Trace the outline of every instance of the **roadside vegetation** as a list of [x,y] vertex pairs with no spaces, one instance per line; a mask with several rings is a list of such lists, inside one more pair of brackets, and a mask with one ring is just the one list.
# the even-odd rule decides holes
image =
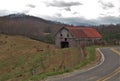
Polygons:
[[107,43],[111,43],[112,44],[113,43],[115,45],[120,45],[116,43],[115,42],[120,40],[120,32],[114,32],[116,33],[108,32],[106,33],[102,33],[103,39],[104,41],[105,39]]
[[84,48],[86,49],[84,50],[85,52],[83,53],[87,53],[87,54],[86,58],[82,61],[81,62],[81,63],[76,66],[75,69],[79,69],[84,66],[96,60],[96,46],[89,46]]
[[[83,64],[84,66],[84,62],[83,60],[84,58],[82,53],[81,52],[80,48],[73,48],[57,49],[53,47],[55,46],[48,44],[44,43],[39,41],[33,40],[30,39],[22,36],[12,36],[0,34],[0,81],[27,81],[29,80],[33,81],[37,81],[46,77],[49,76],[60,74],[62,74],[66,72],[70,72],[70,71],[74,70],[74,67],[83,62],[82,66]],[[86,65],[88,63],[87,61]]]
[[85,50],[86,55],[85,57],[83,53],[84,51],[79,48],[70,48],[60,49],[56,49],[53,45],[44,43],[39,41],[33,40],[30,39],[22,36],[12,36],[0,34],[0,81],[26,81],[30,80],[33,81],[37,81],[42,79],[48,76],[51,76],[73,71],[73,70],[78,69],[82,67],[95,60],[95,48],[94,46],[86,47]]

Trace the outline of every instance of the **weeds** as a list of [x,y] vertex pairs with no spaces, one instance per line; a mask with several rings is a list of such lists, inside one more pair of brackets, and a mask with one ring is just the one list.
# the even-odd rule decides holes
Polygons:
[[94,46],[90,46],[85,48],[87,51],[89,53],[87,58],[82,61],[81,62],[79,65],[75,66],[75,69],[78,69],[82,67],[95,60],[96,55],[95,51],[95,47]]
[[[26,38],[17,36],[7,36],[7,38],[6,39],[4,35],[2,36],[1,34],[0,39],[0,41],[4,42],[4,40],[8,42],[5,44],[0,44],[0,81],[5,81],[9,80],[16,81],[16,77],[17,79],[17,81],[30,80],[36,81],[44,78],[48,76],[51,76],[61,74],[68,72],[70,72],[75,69],[73,68],[77,69],[81,67],[94,60],[95,59],[94,48],[92,47],[85,48],[90,52],[89,57],[84,60],[83,61],[80,49],[76,48],[75,48],[55,49],[54,46],[50,45],[40,42]],[[6,51],[6,49],[9,49],[9,51]],[[8,73],[9,71],[9,75]]]

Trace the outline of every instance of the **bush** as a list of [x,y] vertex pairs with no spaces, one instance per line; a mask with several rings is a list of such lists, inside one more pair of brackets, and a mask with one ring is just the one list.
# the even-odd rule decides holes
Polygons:
[[53,34],[49,33],[45,33],[44,36],[44,42],[52,44],[54,43],[54,38]]

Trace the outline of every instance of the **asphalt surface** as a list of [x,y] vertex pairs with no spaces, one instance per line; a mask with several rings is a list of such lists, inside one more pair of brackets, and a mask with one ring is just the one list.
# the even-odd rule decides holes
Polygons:
[[[50,81],[120,81],[120,55],[115,53],[116,52],[111,51],[110,48],[102,48],[100,49],[103,54],[105,58],[104,62],[99,66],[87,71],[83,72],[74,73],[70,76],[66,76],[62,78],[58,78],[55,80],[47,80]],[[120,47],[116,47],[118,48],[114,48],[117,49],[120,53]]]
[[120,81],[120,73],[117,74],[117,75],[108,80],[109,81]]

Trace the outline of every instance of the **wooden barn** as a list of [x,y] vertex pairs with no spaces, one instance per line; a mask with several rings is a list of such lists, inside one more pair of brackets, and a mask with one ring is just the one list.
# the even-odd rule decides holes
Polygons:
[[89,45],[100,44],[102,37],[99,32],[95,29],[90,27],[67,27],[67,26],[62,28],[56,33],[55,38],[55,44],[56,48],[60,48],[75,47],[79,47]]

